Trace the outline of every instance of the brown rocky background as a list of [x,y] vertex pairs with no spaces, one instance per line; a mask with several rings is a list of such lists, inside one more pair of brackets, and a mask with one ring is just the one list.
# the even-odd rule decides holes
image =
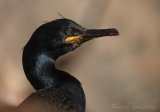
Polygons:
[[76,50],[62,57],[58,61],[57,66],[62,69],[72,74],[82,82],[87,98],[87,112],[160,112],[160,85],[159,87],[160,79],[160,1],[158,0],[105,0],[41,0],[37,1],[29,0],[0,0],[0,112],[13,112],[16,106],[25,99],[28,95],[34,91],[24,75],[21,62],[23,46],[25,45],[34,30],[39,26],[45,22],[60,18],[60,16],[56,13],[59,12],[67,18],[69,18],[77,22],[87,28],[103,28],[114,27],[118,29],[120,33],[120,37],[107,37],[96,39],[86,43]]

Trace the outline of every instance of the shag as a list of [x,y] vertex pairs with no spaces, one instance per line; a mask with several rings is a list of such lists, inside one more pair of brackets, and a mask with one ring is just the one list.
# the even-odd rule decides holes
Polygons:
[[57,58],[71,51],[72,51],[78,47],[83,43],[94,38],[105,36],[114,36],[119,35],[118,31],[114,28],[106,29],[86,29],[70,19],[62,18],[63,19],[58,19],[44,24],[39,27],[32,35],[30,39],[24,48],[23,53],[23,59],[22,59],[24,71],[27,78],[36,91],[23,101],[17,108],[22,112],[85,112],[85,106],[86,104],[85,95],[82,87],[80,81],[68,73],[64,71],[57,69],[55,65]]

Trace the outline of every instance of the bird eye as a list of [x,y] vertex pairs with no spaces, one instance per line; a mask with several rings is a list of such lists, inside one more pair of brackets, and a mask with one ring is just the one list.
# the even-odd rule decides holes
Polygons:
[[71,29],[67,29],[66,31],[66,35],[69,36],[73,35],[72,34],[72,30]]

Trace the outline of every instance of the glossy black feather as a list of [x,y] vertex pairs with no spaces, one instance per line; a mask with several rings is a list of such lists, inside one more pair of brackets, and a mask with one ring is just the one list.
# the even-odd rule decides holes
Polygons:
[[[22,59],[24,71],[27,78],[31,84],[37,91],[29,96],[18,108],[19,108],[21,112],[85,112],[85,107],[86,103],[85,96],[83,89],[80,82],[74,77],[68,73],[57,69],[55,65],[57,58],[68,52],[69,52],[80,46],[83,43],[94,38],[105,36],[113,36],[119,34],[117,30],[113,28],[109,29],[101,29],[97,30],[93,29],[89,30],[82,27],[73,21],[68,19],[63,18],[63,19],[54,20],[39,27],[33,34],[28,42],[24,48],[23,53],[23,57]],[[70,38],[67,42],[66,38]],[[70,31],[68,35],[67,31]]]

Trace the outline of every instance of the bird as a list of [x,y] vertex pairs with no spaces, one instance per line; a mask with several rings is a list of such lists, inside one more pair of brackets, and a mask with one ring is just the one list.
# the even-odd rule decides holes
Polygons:
[[116,36],[120,34],[116,28],[100,29],[87,29],[70,19],[64,18],[59,18],[47,23],[43,24],[34,31],[31,37],[25,46],[23,50],[22,60],[24,72],[28,80],[36,91],[29,96],[17,107],[20,112],[85,112],[86,108],[86,101],[85,94],[80,81],[71,74],[56,68],[56,60],[61,56],[76,49],[84,43],[92,39],[100,37],[109,36]]

